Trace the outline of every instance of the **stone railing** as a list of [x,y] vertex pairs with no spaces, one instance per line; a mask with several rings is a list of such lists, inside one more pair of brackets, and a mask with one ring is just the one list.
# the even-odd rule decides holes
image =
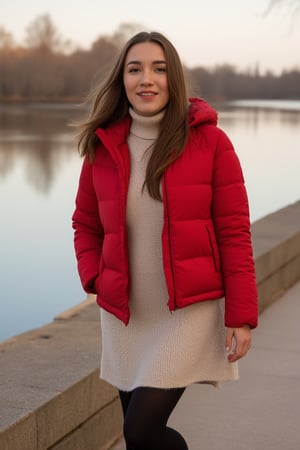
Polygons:
[[[53,322],[41,328],[19,335],[0,344],[0,450],[102,450],[110,448],[121,434],[122,426],[121,410],[116,390],[99,378],[100,331],[99,312],[93,297],[56,318]],[[253,241],[261,311],[277,298],[300,278],[300,201],[270,215],[254,223],[252,227]]]
[[277,211],[253,223],[252,228],[253,243],[256,269],[257,280],[259,296],[260,312],[300,279],[300,201]]

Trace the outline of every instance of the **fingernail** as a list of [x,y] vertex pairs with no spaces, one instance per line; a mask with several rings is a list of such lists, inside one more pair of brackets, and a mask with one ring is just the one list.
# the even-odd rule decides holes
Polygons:
[[230,347],[228,345],[226,348],[227,353],[228,352],[230,351]]

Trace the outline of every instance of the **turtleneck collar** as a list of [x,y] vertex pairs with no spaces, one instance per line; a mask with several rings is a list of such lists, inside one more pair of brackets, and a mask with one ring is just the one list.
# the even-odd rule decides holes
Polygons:
[[130,131],[132,134],[143,139],[148,139],[152,140],[157,138],[159,130],[159,125],[164,115],[165,111],[163,110],[156,114],[151,116],[143,116],[137,113],[130,107],[129,109],[129,113],[132,119]]

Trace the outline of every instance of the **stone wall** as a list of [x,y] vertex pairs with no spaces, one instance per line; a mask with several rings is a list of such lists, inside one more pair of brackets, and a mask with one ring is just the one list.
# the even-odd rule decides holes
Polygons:
[[300,276],[300,201],[295,203],[277,211],[255,222],[252,226],[252,232],[256,272],[259,296],[260,312],[290,287],[299,280]]
[[[121,410],[116,390],[103,381],[99,380],[100,328],[98,308],[95,303],[95,299],[91,296],[83,303],[59,316],[51,323],[38,329],[19,335],[0,344],[0,450],[105,450],[111,447],[121,434],[122,424]],[[300,278],[300,201],[253,223],[252,232],[261,311],[277,298]]]

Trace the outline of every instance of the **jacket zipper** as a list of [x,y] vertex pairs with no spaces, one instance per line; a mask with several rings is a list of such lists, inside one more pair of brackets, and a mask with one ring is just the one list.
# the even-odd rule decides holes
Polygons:
[[169,206],[168,195],[167,191],[166,176],[166,172],[163,176],[165,195],[165,202],[167,214],[168,232],[168,242],[170,258],[170,264],[172,276],[173,289],[174,295],[174,308],[175,310],[177,306],[176,303],[176,291],[175,286],[176,288],[175,278],[174,261],[172,248],[171,239],[171,227],[170,223]]

